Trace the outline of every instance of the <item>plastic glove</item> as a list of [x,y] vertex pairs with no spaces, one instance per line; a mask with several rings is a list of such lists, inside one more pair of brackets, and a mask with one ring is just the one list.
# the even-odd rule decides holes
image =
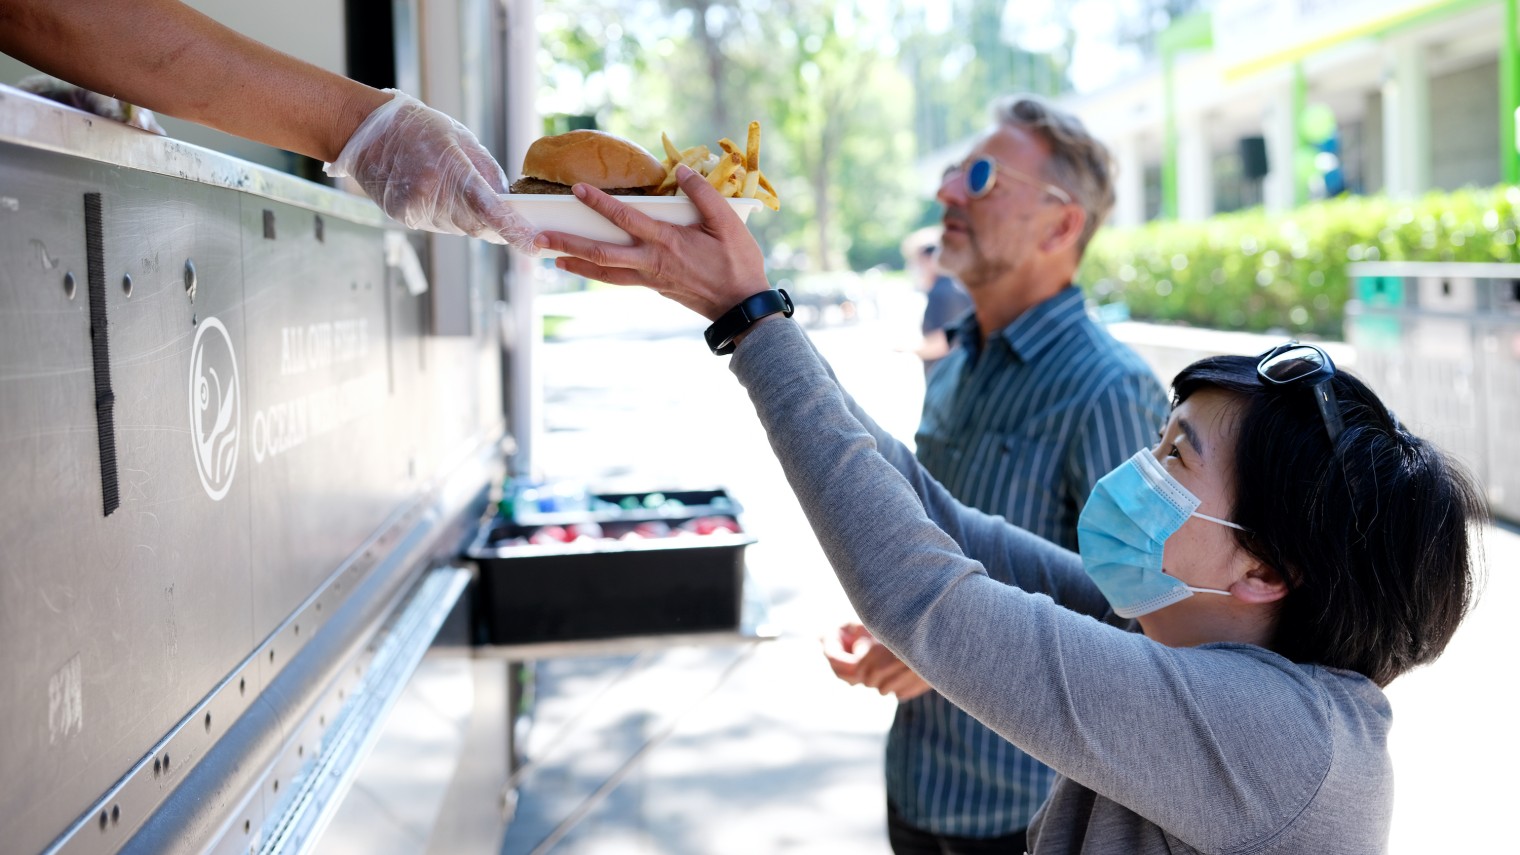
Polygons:
[[366,192],[389,216],[411,228],[476,237],[533,255],[539,253],[532,243],[537,231],[496,196],[507,191],[506,175],[467,127],[400,91],[384,90],[393,94],[392,99],[374,110],[354,132],[335,161],[323,167],[329,177],[354,177]]

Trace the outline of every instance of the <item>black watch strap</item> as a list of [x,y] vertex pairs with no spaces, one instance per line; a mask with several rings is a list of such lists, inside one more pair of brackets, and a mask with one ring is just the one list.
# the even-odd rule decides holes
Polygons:
[[779,312],[790,318],[794,311],[794,306],[788,294],[782,289],[768,289],[748,297],[723,315],[705,330],[704,336],[709,347],[715,355],[730,355],[735,349],[734,339],[752,326],[755,322],[769,315]]

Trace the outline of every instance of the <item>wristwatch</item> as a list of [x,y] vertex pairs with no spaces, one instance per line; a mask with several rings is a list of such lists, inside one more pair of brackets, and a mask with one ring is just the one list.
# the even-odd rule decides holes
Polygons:
[[767,289],[745,299],[718,319],[706,329],[704,334],[707,344],[715,355],[730,355],[735,349],[734,339],[747,330],[757,321],[769,315],[779,312],[790,318],[794,311],[794,305],[784,289]]

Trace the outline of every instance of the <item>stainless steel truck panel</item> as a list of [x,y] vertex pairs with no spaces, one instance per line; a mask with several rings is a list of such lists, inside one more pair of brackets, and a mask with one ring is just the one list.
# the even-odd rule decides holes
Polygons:
[[428,293],[414,293],[391,263],[398,238],[429,252],[426,240],[399,234],[369,202],[166,139],[145,134],[0,87],[0,651],[0,848],[7,852],[238,851],[294,845],[322,829],[335,790],[315,783],[341,779],[465,590],[466,570],[429,569],[457,554],[500,471],[503,441],[501,347],[490,287],[499,256],[477,254],[469,278],[431,285],[460,291],[477,318],[470,335],[431,336]]

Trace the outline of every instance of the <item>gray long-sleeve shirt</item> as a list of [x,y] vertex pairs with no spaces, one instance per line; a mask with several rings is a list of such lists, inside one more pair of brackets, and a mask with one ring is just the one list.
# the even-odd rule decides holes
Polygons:
[[[758,325],[739,346],[730,367],[747,389],[786,475],[853,605],[871,632],[944,695],[1063,776],[1030,828],[1031,853],[1052,853],[1308,853],[1359,855],[1384,851],[1392,810],[1392,771],[1385,744],[1392,713],[1383,693],[1365,676],[1289,661],[1265,649],[1237,643],[1173,649],[1105,621],[1110,609],[1074,554],[955,501],[919,467],[912,454],[852,405],[796,323],[779,319]],[[1016,584],[1004,585],[987,576],[988,567]]]

